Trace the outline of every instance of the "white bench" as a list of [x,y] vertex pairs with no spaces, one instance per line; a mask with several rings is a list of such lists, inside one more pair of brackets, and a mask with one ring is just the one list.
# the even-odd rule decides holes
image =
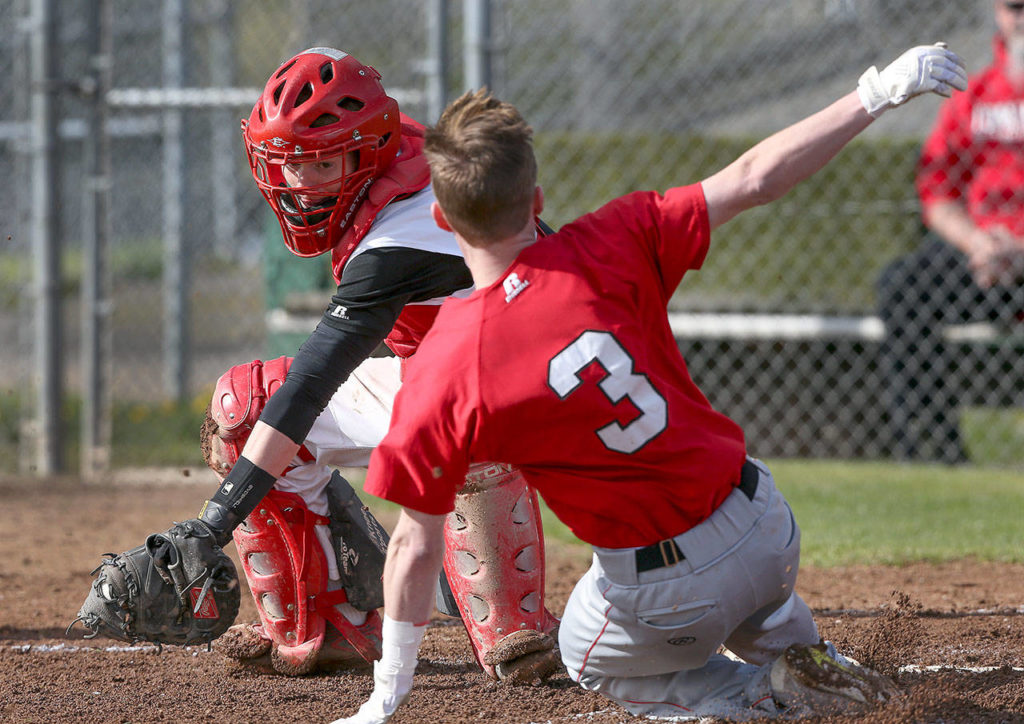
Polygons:
[[[669,319],[674,335],[679,339],[811,340],[822,339],[848,339],[879,343],[884,335],[884,324],[878,316],[842,316],[811,314],[773,314],[694,312],[670,312]],[[947,327],[945,337],[952,342],[993,342],[1008,336],[994,325],[982,322]]]

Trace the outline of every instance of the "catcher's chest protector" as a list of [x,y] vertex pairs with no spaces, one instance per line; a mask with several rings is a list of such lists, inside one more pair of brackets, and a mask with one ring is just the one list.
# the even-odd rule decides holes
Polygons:
[[299,495],[272,490],[234,532],[233,536],[265,633],[277,645],[276,654],[301,674],[314,665],[324,641],[325,620],[329,620],[368,662],[380,656],[374,644],[360,639],[354,627],[335,606],[347,601],[345,590],[327,591],[328,568],[324,551],[314,531],[316,525],[329,523],[328,519],[309,510]]
[[545,562],[542,530],[537,496],[517,470],[505,464],[487,464],[471,468],[464,488],[456,497],[455,508],[446,521],[444,569],[478,661],[486,673],[495,678],[494,668],[484,662],[484,657],[504,638],[517,631],[530,630],[548,633],[558,622],[544,607]]

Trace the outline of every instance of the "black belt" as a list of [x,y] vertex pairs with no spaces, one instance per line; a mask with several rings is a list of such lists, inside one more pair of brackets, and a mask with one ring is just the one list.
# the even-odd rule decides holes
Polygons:
[[[673,565],[685,559],[674,538],[669,539],[635,550],[636,569],[638,573]],[[742,467],[739,484],[736,486],[749,500],[753,500],[759,482],[760,472],[755,464],[747,460]]]

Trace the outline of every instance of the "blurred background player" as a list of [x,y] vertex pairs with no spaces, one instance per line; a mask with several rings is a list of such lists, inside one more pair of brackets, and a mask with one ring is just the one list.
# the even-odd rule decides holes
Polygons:
[[995,0],[994,63],[970,78],[968,90],[945,102],[921,152],[916,183],[927,233],[921,248],[887,266],[879,280],[879,310],[886,327],[882,361],[896,454],[900,458],[958,463],[968,460],[959,425],[960,388],[954,352],[944,340],[943,331],[946,325],[982,321],[1013,325],[1024,316],[1024,1]]
[[[868,69],[855,90],[828,107],[759,143],[730,165],[698,184],[620,197],[539,241],[532,221],[543,205],[529,129],[516,109],[481,92],[466,95],[448,107],[425,142],[438,200],[432,211],[439,227],[454,230],[478,289],[469,298],[448,300],[412,363],[396,402],[389,433],[373,453],[364,490],[404,506],[388,547],[384,578],[383,657],[375,664],[375,691],[350,722],[377,724],[388,720],[410,693],[420,639],[431,608],[429,588],[444,555],[442,531],[468,467],[478,460],[501,459],[515,464],[574,533],[593,546],[593,564],[569,597],[558,634],[563,661],[572,679],[640,716],[742,719],[775,714],[830,713],[892,696],[891,682],[840,657],[820,639],[810,611],[796,591],[800,532],[766,465],[748,456],[743,431],[712,407],[690,378],[667,319],[667,302],[687,271],[702,266],[713,230],[746,209],[775,200],[816,172],[885,110],[927,91],[948,95],[967,84],[959,57],[938,45],[912,48],[883,70]],[[723,644],[742,661],[717,653]]]
[[[224,545],[248,515],[242,534],[257,528],[242,555],[272,560],[274,566],[296,566],[296,558],[284,554],[289,537],[259,518],[263,501],[285,469],[293,466],[312,427],[344,382],[364,364],[373,364],[374,389],[368,410],[358,398],[344,401],[345,418],[336,418],[340,439],[379,440],[378,420],[363,419],[387,406],[400,382],[401,364],[367,360],[382,342],[402,360],[412,355],[446,296],[470,293],[472,281],[453,235],[437,228],[428,214],[433,198],[427,164],[422,154],[422,126],[400,113],[397,102],[386,94],[377,71],[338,49],[312,48],[289,59],[272,74],[242,131],[253,177],[278,219],[286,246],[301,257],[330,253],[337,289],[315,330],[302,345],[256,420],[248,420],[244,444],[215,494],[198,515]],[[522,651],[503,648],[500,642],[513,630],[535,631],[535,646],[553,648],[548,632],[557,624],[544,607],[543,544],[536,496],[517,473],[502,466],[483,466],[471,474],[472,495],[465,496],[460,526],[449,529],[451,556],[445,568],[453,595],[438,601],[445,613],[462,616],[479,665],[494,678]],[[318,646],[314,628],[269,627],[263,618],[263,632],[277,637],[273,650],[279,657],[300,659]],[[314,512],[326,509],[329,486],[314,486],[290,499],[294,539],[305,514],[297,512],[297,505]],[[282,594],[301,610],[296,590],[281,591],[277,583],[300,572],[265,571],[268,602]],[[526,549],[533,552],[528,568],[517,556]],[[315,606],[306,605],[309,618],[316,618]],[[486,568],[470,563],[486,558]],[[247,395],[243,381],[237,394]],[[243,557],[250,584],[254,580]]]

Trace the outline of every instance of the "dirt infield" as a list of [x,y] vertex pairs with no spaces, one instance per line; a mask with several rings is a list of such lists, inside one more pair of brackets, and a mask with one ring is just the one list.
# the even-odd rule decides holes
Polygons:
[[[92,571],[105,551],[119,552],[139,544],[147,534],[194,515],[211,486],[193,484],[194,476],[183,484],[110,488],[86,487],[70,482],[0,482],[0,722],[326,722],[354,712],[373,687],[369,668],[290,679],[238,669],[202,648],[133,647],[108,639],[83,640],[81,628],[64,635],[87,592]],[[881,710],[829,721],[868,722],[1024,722],[1024,567],[961,561],[938,565],[919,564],[897,568],[802,569],[798,587],[815,612],[822,633],[845,652],[894,676],[906,691],[904,699]],[[462,627],[440,620],[428,630],[417,675],[417,685],[408,705],[392,720],[395,724],[493,722],[590,722],[601,724],[631,720],[622,709],[575,686],[563,673],[541,687],[515,689],[493,684],[477,669]],[[548,608],[560,613],[572,585],[588,564],[584,549],[548,546]],[[252,601],[245,593],[240,621],[255,619]]]

